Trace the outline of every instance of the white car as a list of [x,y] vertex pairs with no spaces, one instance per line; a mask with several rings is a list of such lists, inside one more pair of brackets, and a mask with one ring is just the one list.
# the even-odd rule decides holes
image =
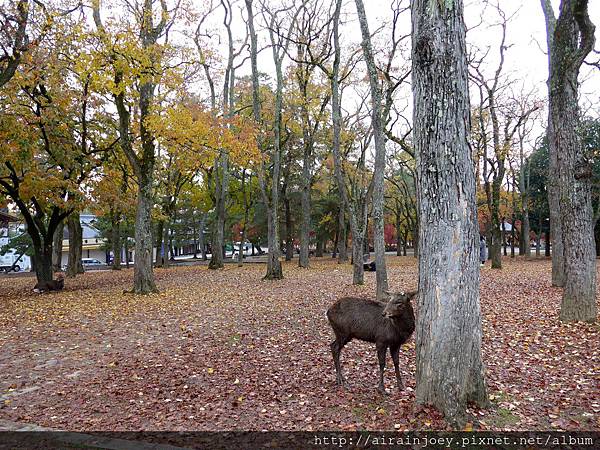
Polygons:
[[81,262],[84,267],[95,267],[104,266],[104,263],[103,263],[97,259],[91,258],[82,258]]

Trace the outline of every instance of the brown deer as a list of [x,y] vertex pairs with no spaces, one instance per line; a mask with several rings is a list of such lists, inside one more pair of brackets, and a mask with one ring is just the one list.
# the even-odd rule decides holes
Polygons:
[[336,383],[345,387],[346,382],[342,374],[340,362],[340,354],[343,347],[353,339],[375,343],[380,367],[380,376],[378,389],[381,393],[385,393],[383,378],[386,360],[386,352],[389,347],[395,368],[395,372],[399,390],[403,389],[399,368],[399,347],[409,339],[415,328],[415,316],[410,300],[416,296],[416,292],[406,294],[402,292],[397,294],[388,293],[389,299],[388,303],[359,298],[341,298],[328,309],[327,316],[336,338],[331,344],[331,348],[336,370]]

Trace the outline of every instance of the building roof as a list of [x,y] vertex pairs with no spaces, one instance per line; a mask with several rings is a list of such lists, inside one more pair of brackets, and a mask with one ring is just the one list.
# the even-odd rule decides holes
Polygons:
[[[94,223],[96,219],[96,215],[86,213],[82,213],[80,216],[80,222],[82,229],[82,239],[95,239],[100,238],[100,234],[99,229],[95,228]],[[64,239],[69,239],[68,227],[65,225],[63,235]]]

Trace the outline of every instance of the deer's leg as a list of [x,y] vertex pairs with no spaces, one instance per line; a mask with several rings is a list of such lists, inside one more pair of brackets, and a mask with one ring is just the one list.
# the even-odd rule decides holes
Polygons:
[[393,360],[398,387],[399,390],[403,390],[404,387],[401,378],[399,367],[399,352],[400,346],[395,346],[397,347],[390,347],[390,353]]
[[377,344],[377,352],[379,363],[380,373],[378,389],[379,393],[385,394],[384,381],[384,372],[386,361],[386,357],[387,345],[383,344]]
[[336,334],[336,338],[331,344],[331,349],[334,361],[336,372],[336,381],[337,385],[346,386],[346,381],[343,376],[341,368],[340,359],[340,354],[342,349],[349,339],[342,338]]

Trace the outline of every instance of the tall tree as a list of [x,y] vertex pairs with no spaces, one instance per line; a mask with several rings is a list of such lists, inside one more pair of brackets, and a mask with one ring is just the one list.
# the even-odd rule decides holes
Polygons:
[[[89,79],[85,74],[85,61],[89,57],[80,23],[65,15],[56,21],[52,33],[48,38],[49,45],[35,48],[22,63],[25,67],[20,76],[10,80],[11,89],[2,90],[0,121],[0,137],[3,143],[0,149],[0,194],[7,195],[23,215],[33,246],[33,259],[38,282],[47,282],[53,278],[52,251],[55,238],[63,220],[84,203],[86,187],[83,182],[102,162],[101,154],[114,146],[116,140],[106,125],[102,100],[89,90]],[[71,58],[76,58],[80,64],[74,68]],[[89,103],[95,103],[94,111],[88,110]]]
[[[131,40],[126,42],[115,40],[119,34],[115,30],[106,28],[101,19],[100,0],[92,0],[94,21],[104,47],[105,56],[112,66],[113,84],[111,91],[118,115],[119,125],[120,145],[129,162],[138,185],[135,232],[134,294],[145,294],[158,292],[153,273],[153,243],[151,229],[151,214],[154,203],[153,187],[156,161],[156,138],[148,123],[156,104],[155,98],[157,85],[161,82],[165,72],[161,63],[167,52],[167,46],[159,44],[161,39],[165,40],[177,10],[169,11],[165,0],[142,0],[124,5],[124,9],[132,13],[134,24],[125,24],[136,30],[136,34],[130,33]],[[139,113],[139,151],[132,137],[132,118],[131,101],[127,96],[133,90],[137,101],[136,109]],[[158,4],[160,14],[157,21],[155,9]]]
[[416,341],[416,398],[418,402],[432,404],[442,411],[449,422],[459,426],[464,423],[467,402],[487,403],[487,396],[481,352],[481,315],[479,301],[479,264],[478,232],[473,159],[469,144],[470,133],[468,80],[462,0],[450,2],[433,2],[429,0],[413,0],[412,5],[412,65],[414,109],[414,136],[417,166],[419,217],[419,302]]
[[[229,157],[226,149],[221,149],[213,170],[215,179],[216,221],[212,236],[211,245],[213,249],[209,265],[209,269],[216,269],[223,268],[224,231],[225,223],[227,194],[229,182]],[[246,47],[248,36],[235,50],[232,28],[233,14],[232,3],[228,0],[219,0],[224,10],[223,24],[225,28],[227,37],[227,60],[224,73],[223,87],[222,112],[224,118],[232,118],[234,105],[235,71],[237,67],[234,63],[236,59]]]
[[361,30],[363,55],[366,63],[370,87],[372,114],[372,124],[375,147],[375,159],[373,179],[373,190],[372,205],[374,228],[374,246],[376,263],[377,299],[382,299],[388,288],[387,273],[385,259],[384,220],[384,180],[386,148],[385,144],[384,125],[382,121],[382,95],[371,40],[364,4],[362,0],[355,0]]
[[319,1],[303,1],[292,14],[297,16],[296,24],[291,33],[297,54],[288,55],[296,63],[295,74],[295,79],[298,89],[298,102],[299,118],[301,129],[302,153],[301,196],[301,210],[299,267],[309,267],[309,248],[311,225],[311,189],[314,181],[315,163],[315,147],[321,125],[326,119],[326,107],[331,97],[322,91],[323,86],[316,82],[314,73],[316,68],[324,63],[330,54],[330,48],[323,36],[329,37],[330,17],[323,14],[323,4]]
[[[364,134],[364,143],[357,144],[362,148],[356,164],[356,178],[348,181],[350,168],[345,170],[346,164],[345,157],[354,144],[354,138],[351,132],[345,133],[349,135],[344,139],[344,119],[342,115],[342,84],[349,76],[356,64],[355,51],[342,66],[342,58],[339,29],[342,5],[341,0],[336,0],[332,21],[333,61],[331,68],[321,65],[319,66],[329,79],[331,91],[332,127],[333,134],[332,141],[333,167],[336,183],[343,209],[347,211],[352,239],[353,285],[360,285],[364,284],[364,270],[363,263],[364,243],[367,227],[368,204],[372,194],[373,180],[366,181],[365,153],[372,135],[368,130]],[[347,124],[346,130],[353,129],[358,123],[358,119],[355,123]],[[344,142],[349,140],[348,151],[344,151]]]
[[[283,145],[282,130],[283,76],[283,60],[289,44],[289,33],[293,28],[295,19],[293,19],[288,30],[288,36],[284,36],[282,10],[271,12],[263,2],[262,11],[269,33],[273,60],[275,67],[276,79],[275,96],[273,116],[273,143],[270,155],[271,170],[270,197],[268,193],[269,188],[264,161],[259,162],[258,176],[262,200],[267,210],[268,246],[267,271],[264,279],[283,279],[283,273],[280,259],[279,228],[278,208],[281,189],[280,175]],[[252,0],[245,0],[250,41],[250,55],[252,74],[252,95],[253,117],[257,124],[262,124],[259,90],[259,78],[257,58],[258,52],[258,42],[254,22],[255,16]],[[266,152],[267,143],[264,139],[260,138],[259,147]]]
[[[536,110],[540,107],[538,103],[522,104],[516,109],[506,94],[511,83],[507,81],[504,72],[507,51],[509,47],[506,42],[510,19],[500,6],[498,1],[494,6],[499,18],[498,24],[501,28],[500,39],[498,46],[498,62],[491,77],[486,76],[483,65],[490,65],[485,61],[489,53],[489,48],[482,57],[471,62],[472,71],[471,78],[479,91],[480,103],[477,109],[475,128],[479,136],[476,140],[481,154],[477,156],[483,160],[483,169],[482,173],[487,207],[490,219],[490,225],[489,234],[492,240],[489,247],[492,269],[502,269],[501,249],[505,241],[503,228],[505,223],[501,210],[501,194],[507,173],[507,162],[510,158],[510,153],[516,133]],[[489,127],[491,136],[490,140],[488,136]]]
[[[589,17],[587,0],[561,0],[559,18],[555,18],[550,0],[540,0],[546,21],[549,65],[548,89],[549,93],[549,117],[547,129],[550,153],[549,184],[550,212],[558,205],[559,218],[555,216],[552,225],[554,252],[558,252],[561,245],[564,257],[563,266],[557,266],[556,271],[564,270],[564,288],[560,316],[563,321],[595,321],[597,316],[596,293],[596,257],[593,229],[593,215],[591,191],[592,171],[590,160],[583,147],[580,132],[580,115],[578,101],[578,77],[581,66],[587,56],[593,49],[595,40],[594,35],[595,27]],[[556,223],[560,224],[560,233],[557,233]]]

